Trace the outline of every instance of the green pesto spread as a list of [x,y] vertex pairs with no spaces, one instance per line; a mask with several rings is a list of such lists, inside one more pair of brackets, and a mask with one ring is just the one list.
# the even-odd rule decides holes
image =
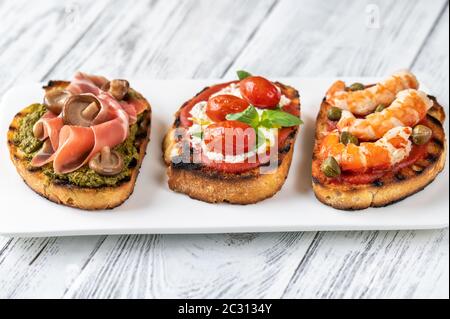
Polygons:
[[[130,126],[128,138],[121,144],[113,149],[123,156],[124,164],[124,168],[121,173],[114,176],[104,176],[100,175],[91,169],[86,165],[75,171],[67,174],[55,174],[52,162],[42,167],[42,172],[52,180],[56,180],[82,187],[96,188],[108,186],[115,186],[131,177],[133,165],[139,160],[139,152],[135,144],[138,128],[144,117],[142,114],[138,118],[137,123]],[[46,111],[45,106],[38,104],[30,106],[32,112],[26,116],[21,120],[19,128],[14,137],[14,142],[17,147],[26,154],[26,160],[31,160],[43,144],[33,136],[32,130],[34,125],[42,116]]]
[[24,111],[29,112],[26,116],[21,119],[19,124],[19,128],[14,136],[13,142],[19,149],[25,153],[26,159],[31,160],[37,152],[42,146],[43,143],[41,141],[34,137],[33,131],[33,127],[38,120],[45,114],[46,110],[45,106],[41,104],[34,104],[30,106]]

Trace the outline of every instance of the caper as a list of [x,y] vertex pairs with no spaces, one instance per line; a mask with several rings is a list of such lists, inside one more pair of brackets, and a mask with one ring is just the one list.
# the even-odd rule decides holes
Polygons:
[[350,143],[354,143],[352,144],[358,145],[359,143],[359,141],[357,137],[346,131],[345,131],[341,133],[340,138],[340,142],[344,144],[344,145],[348,145]]
[[423,145],[429,141],[432,135],[432,130],[426,126],[422,125],[418,125],[414,127],[412,134],[412,138],[413,142],[417,145]]
[[364,84],[360,83],[353,83],[353,84],[349,86],[349,90],[354,91],[364,90],[365,88]]
[[327,115],[328,119],[331,121],[336,121],[340,120],[340,119],[342,115],[342,110],[340,108],[336,107],[332,107],[328,110]]
[[338,177],[341,173],[341,170],[339,165],[335,158],[330,156],[322,163],[321,168],[322,171],[327,177],[332,178]]
[[375,110],[375,112],[381,112],[387,107],[383,104],[381,104],[377,106]]

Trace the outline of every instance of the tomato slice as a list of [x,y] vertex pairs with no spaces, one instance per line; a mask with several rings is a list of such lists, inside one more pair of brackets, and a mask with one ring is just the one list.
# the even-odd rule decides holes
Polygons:
[[255,168],[257,168],[262,164],[257,160],[253,161],[255,162],[250,162],[247,160],[242,163],[234,163],[216,162],[209,160],[204,154],[203,158],[203,162],[206,166],[219,171],[227,173],[243,173]]
[[250,125],[237,121],[222,121],[209,125],[204,132],[204,141],[209,151],[233,156],[243,154],[249,152],[250,148],[255,148],[256,134],[254,129]]
[[249,105],[249,103],[243,99],[233,95],[219,95],[209,99],[206,109],[206,113],[210,119],[216,122],[225,121],[228,114],[232,114],[241,112],[245,110]]
[[280,101],[281,97],[281,93],[278,89],[273,83],[266,79],[262,77],[248,77],[240,82],[240,91],[243,98],[253,105],[260,108],[271,109],[276,108]]
[[286,112],[296,116],[300,116],[300,110],[298,104],[291,102],[290,104],[286,105],[282,108],[284,112]]
[[199,93],[199,94],[189,101],[181,108],[179,117],[180,121],[180,125],[183,127],[189,127],[193,125],[193,122],[188,118],[192,118],[190,112],[195,105],[200,102],[209,100],[210,96],[220,91],[228,86],[233,83],[238,83],[238,81],[233,81],[229,82],[212,86]]
[[359,184],[366,184],[371,183],[381,178],[387,174],[398,171],[405,167],[411,166],[418,161],[423,158],[426,153],[427,149],[427,144],[420,146],[414,145],[409,156],[401,162],[389,169],[373,171],[372,172],[358,173],[351,172],[343,174],[340,178],[337,178],[334,182],[338,183]]

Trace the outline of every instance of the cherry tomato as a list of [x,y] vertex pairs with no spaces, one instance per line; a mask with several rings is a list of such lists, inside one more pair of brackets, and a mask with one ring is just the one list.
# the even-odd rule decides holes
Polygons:
[[240,98],[233,95],[219,95],[209,99],[206,109],[206,113],[210,119],[216,122],[222,121],[226,120],[226,115],[231,114],[238,113],[244,111],[249,105],[249,103],[243,99]]
[[248,77],[240,82],[240,91],[242,96],[251,104],[257,107],[262,108],[273,109],[280,103],[281,93],[273,83],[262,77]]
[[189,127],[193,125],[191,118],[191,114],[190,113],[192,109],[197,103],[202,101],[206,101],[214,94],[218,92],[232,83],[239,83],[237,81],[230,82],[221,84],[213,86],[204,90],[198,94],[193,98],[184,104],[180,111],[180,116],[179,118],[181,127]]
[[209,151],[214,152],[220,152],[224,155],[240,155],[249,151],[251,147],[255,148],[256,135],[254,130],[250,125],[237,121],[222,121],[209,125],[204,132],[204,141]]

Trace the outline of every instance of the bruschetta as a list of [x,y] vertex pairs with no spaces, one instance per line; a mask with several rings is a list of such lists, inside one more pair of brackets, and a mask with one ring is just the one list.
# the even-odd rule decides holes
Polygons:
[[443,125],[445,118],[444,110],[435,98],[419,90],[419,81],[410,71],[399,71],[378,84],[365,85],[358,82],[348,86],[342,81],[335,82],[328,91],[322,103],[317,120],[312,169],[312,183],[316,197],[323,203],[338,209],[347,210],[358,210],[370,207],[382,207],[399,201],[421,190],[434,180],[444,167],[446,156],[446,143]]
[[300,123],[300,103],[299,94],[296,89],[278,82],[274,83],[260,76],[254,76],[244,71],[238,71],[239,80],[207,87],[193,98],[182,105],[176,114],[174,124],[165,137],[163,144],[164,159],[167,166],[168,184],[173,191],[183,193],[195,199],[210,203],[253,204],[273,196],[281,189],[288,174],[294,151],[294,146]]
[[99,210],[115,208],[127,200],[132,193],[146,149],[149,140],[151,123],[151,106],[142,95],[131,88],[126,80],[108,80],[101,76],[95,76],[77,72],[72,81],[50,81],[44,88],[45,92],[43,102],[30,105],[19,112],[12,121],[7,136],[11,160],[25,183],[38,194],[56,203],[86,210]]

